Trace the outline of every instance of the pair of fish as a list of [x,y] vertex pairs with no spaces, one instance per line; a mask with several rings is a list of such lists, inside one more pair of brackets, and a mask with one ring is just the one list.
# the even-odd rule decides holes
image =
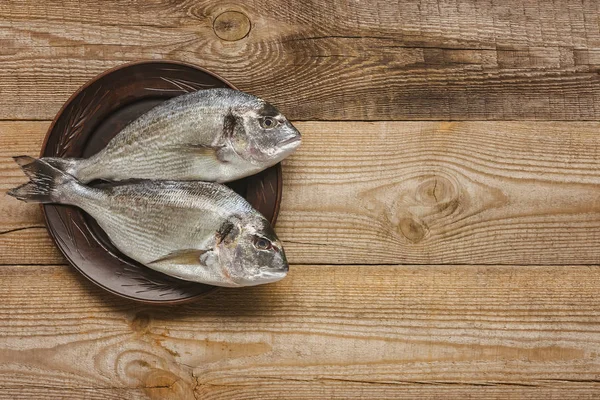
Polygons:
[[[7,193],[22,201],[75,205],[91,215],[122,253],[150,268],[181,279],[226,287],[249,286],[278,281],[287,275],[288,265],[282,245],[269,222],[244,199],[221,183],[249,176],[275,164],[293,152],[300,145],[301,135],[289,121],[270,104],[252,95],[229,89],[212,89],[195,92],[174,98],[154,108],[130,124],[111,140],[103,150],[88,159],[14,157],[31,181]],[[85,185],[94,180],[122,181],[132,178],[143,179],[135,182],[118,182],[100,187]]]

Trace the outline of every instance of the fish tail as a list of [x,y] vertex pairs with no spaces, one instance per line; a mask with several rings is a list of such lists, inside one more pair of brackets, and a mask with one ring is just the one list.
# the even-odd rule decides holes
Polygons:
[[97,167],[97,155],[87,158],[70,158],[46,157],[41,159],[54,167],[76,178],[76,180],[82,183],[88,183],[94,179],[103,177],[103,171]]
[[82,160],[73,158],[46,157],[44,157],[41,159],[53,167],[58,169],[77,178],[78,163]]
[[37,159],[27,156],[12,157],[31,181],[9,191],[8,195],[26,202],[51,203],[63,203],[61,199],[64,186],[68,184],[77,182],[75,178],[68,174],[52,166],[43,159]]

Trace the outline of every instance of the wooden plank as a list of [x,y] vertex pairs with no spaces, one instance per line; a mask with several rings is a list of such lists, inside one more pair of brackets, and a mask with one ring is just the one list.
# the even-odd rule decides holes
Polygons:
[[18,262],[52,264],[64,263],[64,259],[47,233],[44,223],[41,208],[37,205],[25,206],[14,201],[5,194],[9,189],[28,181],[10,157],[25,154],[37,157],[43,141],[44,136],[49,124],[45,122],[30,122],[28,123],[0,123],[0,187],[0,264],[13,263]]
[[143,389],[85,388],[81,389],[65,388],[52,388],[28,386],[5,389],[0,387],[0,400],[58,399],[65,400],[146,400],[150,399],[163,400],[243,400],[320,399],[328,400],[365,399],[413,400],[417,398],[434,399],[440,398],[449,399],[478,399],[495,400],[518,399],[560,400],[581,399],[595,399],[597,387],[594,383],[582,383],[562,382],[552,387],[527,386],[519,387],[512,385],[506,386],[501,384],[489,385],[468,384],[451,386],[439,384],[426,386],[422,384],[349,382],[341,379],[338,383],[334,380],[328,381],[324,384],[318,380],[312,381],[296,381],[283,379],[279,381],[273,380],[258,382],[236,383],[233,388],[229,385],[210,385],[202,386],[194,393],[195,397],[168,393],[166,397],[148,396]]
[[[3,1],[0,5],[0,119],[51,119],[71,93],[96,74],[124,62],[145,59],[173,59],[195,63],[219,73],[240,88],[271,100],[291,119],[380,120],[546,119],[561,120],[597,120],[600,115],[600,78],[597,73],[600,62],[600,33],[596,17],[599,12],[597,2],[573,0],[552,2],[504,0],[466,1],[419,0],[347,2],[257,1],[232,0],[224,4],[190,2],[154,1],[140,3],[109,1],[97,5],[67,0],[44,1]],[[222,18],[214,30],[213,23],[226,11],[247,16],[251,28],[247,36],[235,19]],[[220,36],[241,40],[227,41],[219,38],[220,29],[229,35]]]
[[0,265],[13,263],[17,260],[22,260],[23,263],[30,264],[60,264],[66,261],[51,239],[42,220],[39,225],[11,230],[6,230],[0,231]]
[[[0,385],[0,399],[5,400],[20,400],[43,399],[78,400],[84,399],[87,400],[148,400],[149,398],[143,389],[116,388],[52,388],[30,385],[19,387],[4,388]],[[187,400],[192,398],[178,397],[166,397],[163,399],[182,400]]]
[[[584,383],[562,383],[559,387],[551,388],[527,387],[517,388],[513,386],[505,387],[501,385],[487,386],[468,385],[455,387],[432,385],[424,388],[422,384],[376,384],[349,382],[328,382],[323,388],[320,382],[296,382],[283,379],[283,382],[269,381],[262,385],[239,385],[232,389],[227,386],[210,385],[208,391],[202,388],[195,392],[196,399],[208,400],[289,399],[336,399],[340,400],[373,398],[393,400],[423,398],[463,399],[468,398],[484,398],[488,400],[521,399],[556,400],[583,399],[595,399],[596,385]],[[142,389],[115,389],[93,388],[84,389],[58,388],[47,388],[26,386],[21,388],[0,389],[0,399],[5,400],[58,399],[65,400],[146,400],[150,399],[165,400],[193,400],[194,398],[175,394],[168,397],[147,396]]]
[[299,263],[379,263],[552,264],[599,264],[600,254],[597,244],[600,239],[600,143],[597,136],[600,126],[596,123],[447,122],[339,123],[308,122],[298,126],[305,133],[303,147],[285,163],[284,198],[278,231],[286,242],[293,261]]
[[260,385],[237,387],[233,389],[229,387],[212,387],[208,390],[201,389],[197,391],[199,399],[239,400],[252,399],[335,399],[339,400],[356,399],[402,400],[425,399],[478,399],[495,400],[518,399],[559,400],[580,399],[595,399],[597,388],[595,384],[579,383],[562,383],[554,387],[542,388],[538,386],[530,387],[517,387],[513,385],[505,386],[501,384],[483,385],[474,384],[454,385],[439,384],[426,386],[421,383],[412,384],[396,383],[371,383],[349,382],[340,378],[340,382],[328,382],[324,384],[318,381],[300,382],[283,380],[283,382],[273,381]]
[[[286,251],[292,263],[378,264],[395,263],[506,264],[598,264],[600,260],[600,191],[600,144],[597,139],[600,124],[595,122],[571,123],[468,122],[456,123],[412,122],[370,123],[339,122],[305,122],[296,124],[305,137],[301,149],[285,162],[283,201],[277,231],[286,244]],[[1,195],[2,231],[12,231],[0,236],[0,259],[3,263],[40,264],[62,262],[41,227],[43,223],[38,205],[22,203]],[[22,153],[36,155],[47,123],[39,122],[0,122],[0,192],[27,180],[9,156]]]
[[235,290],[220,290],[192,305],[165,308],[140,305],[107,294],[65,266],[30,267],[21,265],[0,267],[0,388],[14,391],[39,389],[75,391],[90,387],[111,390],[140,388],[151,398],[192,399],[191,390],[201,399],[246,398],[410,398],[420,393],[438,398],[466,398],[470,396],[540,398],[581,398],[598,392],[600,325],[600,267],[505,266],[294,266],[286,279],[275,284]]

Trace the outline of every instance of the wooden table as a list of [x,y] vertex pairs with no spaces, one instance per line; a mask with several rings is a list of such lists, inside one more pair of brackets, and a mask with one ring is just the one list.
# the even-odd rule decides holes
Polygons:
[[[0,399],[204,399],[513,398],[546,399],[597,398],[600,394],[600,2],[591,0],[531,1],[504,0],[250,1],[153,1],[1,0],[0,5]],[[24,154],[37,155],[50,121],[73,91],[100,72],[124,62],[146,59],[170,59],[194,63],[217,72],[240,88],[274,102],[305,135],[301,149],[284,163],[284,193],[278,229],[292,265],[289,277],[280,283],[241,290],[222,290],[193,305],[163,308],[146,306],[119,299],[95,287],[69,267],[49,239],[38,205],[20,203],[3,193],[26,180],[9,156]]]

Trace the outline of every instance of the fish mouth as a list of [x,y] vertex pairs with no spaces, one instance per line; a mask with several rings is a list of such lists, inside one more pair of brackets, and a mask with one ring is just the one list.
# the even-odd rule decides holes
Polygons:
[[267,271],[262,272],[261,274],[250,279],[244,280],[239,286],[255,286],[269,283],[273,283],[281,280],[287,276],[287,271],[278,270],[280,271],[267,272]]
[[301,136],[299,135],[292,137],[283,141],[279,143],[279,146],[287,146],[293,144],[299,143],[301,140]]
[[286,268],[276,270],[272,270],[262,271],[258,280],[259,280],[261,284],[264,283],[269,283],[278,281],[286,277],[289,269],[288,265],[284,267]]

